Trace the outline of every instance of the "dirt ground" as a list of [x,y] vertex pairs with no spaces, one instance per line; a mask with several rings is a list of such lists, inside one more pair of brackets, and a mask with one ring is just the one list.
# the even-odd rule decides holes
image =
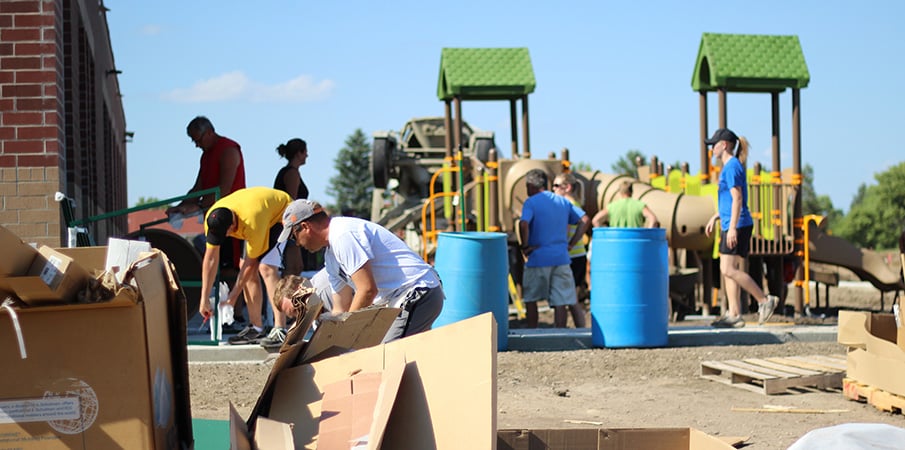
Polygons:
[[[834,342],[806,343],[796,342],[772,345],[683,347],[655,349],[601,349],[543,352],[502,352],[498,354],[498,428],[641,427],[693,427],[713,435],[749,437],[745,449],[785,449],[810,430],[845,423],[883,423],[905,428],[905,414],[883,412],[870,405],[848,400],[838,391],[804,390],[800,392],[769,396],[699,378],[701,361],[769,357],[844,354],[844,348]],[[235,403],[243,417],[248,416],[271,368],[271,363],[253,364],[190,364],[193,417],[227,419],[228,400]],[[812,319],[812,323],[835,323],[836,308],[879,310],[880,292],[871,287],[841,286],[830,290],[832,309],[823,311],[827,317]],[[733,408],[762,408],[766,405],[844,412],[794,413],[733,412]],[[541,319],[547,327],[552,321],[552,315],[546,312]],[[888,312],[893,296],[888,293],[885,300]],[[773,321],[792,320],[777,316]],[[752,313],[747,320],[757,321]]]

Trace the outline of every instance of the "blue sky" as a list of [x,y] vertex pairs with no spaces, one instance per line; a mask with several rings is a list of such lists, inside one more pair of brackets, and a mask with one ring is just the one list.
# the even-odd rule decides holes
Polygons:
[[[802,159],[814,167],[816,192],[829,195],[836,207],[847,211],[860,183],[874,184],[873,175],[903,160],[903,137],[898,131],[905,121],[903,72],[905,2],[890,0],[860,2],[840,1],[574,1],[570,2],[456,1],[443,6],[417,1],[366,1],[310,2],[279,0],[260,2],[235,1],[105,0],[128,129],[136,134],[128,147],[128,198],[131,206],[141,197],[167,198],[184,194],[194,181],[200,154],[185,133],[185,125],[196,115],[208,115],[219,133],[239,141],[244,153],[248,185],[270,185],[283,163],[274,148],[296,136],[309,143],[309,160],[301,171],[313,199],[333,204],[325,190],[334,171],[333,159],[353,131],[399,130],[409,118],[443,115],[443,103],[435,97],[442,47],[528,47],[538,86],[529,99],[531,149],[536,158],[568,147],[573,162],[586,162],[605,173],[630,148],[667,162],[686,161],[698,172],[698,96],[689,86],[702,32],[798,35],[812,80],[801,92]],[[764,94],[729,94],[729,126],[752,142],[749,160],[770,166],[770,98]],[[509,150],[509,111],[507,102],[464,102],[462,115],[472,126],[497,132],[497,145]],[[782,167],[791,167],[791,92],[780,95]],[[710,94],[710,128],[716,128],[716,94]]]

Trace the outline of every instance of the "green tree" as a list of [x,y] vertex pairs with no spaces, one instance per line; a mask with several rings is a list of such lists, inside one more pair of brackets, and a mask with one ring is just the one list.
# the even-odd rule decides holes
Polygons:
[[[139,197],[134,207],[141,206],[160,201],[160,199],[156,197]],[[152,209],[163,209],[167,208],[167,205],[163,205]]]
[[335,198],[336,204],[332,207],[336,211],[344,211],[359,217],[370,217],[371,195],[374,188],[370,173],[370,145],[366,136],[361,129],[357,129],[345,141],[345,145],[339,152],[334,160],[334,168],[338,174],[331,178],[326,192]]
[[640,164],[645,166],[647,160],[643,153],[636,149],[629,149],[626,154],[618,159],[615,163],[611,165],[611,168],[614,173],[633,177],[637,177],[637,166],[636,162],[640,157]]
[[862,185],[859,189],[852,204],[849,212],[841,222],[837,234],[862,247],[884,249],[896,248],[898,239],[903,229],[903,219],[905,219],[905,161],[875,175],[876,185]]
[[590,172],[594,170],[589,162],[581,161],[572,164],[571,169],[573,172],[582,171]]
[[814,214],[826,217],[827,225],[827,229],[832,229],[834,225],[838,224],[842,216],[842,212],[834,207],[833,203],[828,195],[818,195],[814,187],[814,172],[813,167],[809,164],[805,164],[802,170],[802,185],[801,192],[802,214]]

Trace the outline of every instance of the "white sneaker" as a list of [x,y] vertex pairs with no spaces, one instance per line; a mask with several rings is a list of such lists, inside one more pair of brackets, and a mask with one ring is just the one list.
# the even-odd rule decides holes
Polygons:
[[761,325],[768,321],[773,314],[779,299],[774,295],[768,295],[766,301],[759,306],[758,312],[759,320],[759,324]]

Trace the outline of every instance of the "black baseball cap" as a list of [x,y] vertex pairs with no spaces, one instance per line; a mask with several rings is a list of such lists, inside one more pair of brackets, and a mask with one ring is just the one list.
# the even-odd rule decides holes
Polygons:
[[227,208],[217,208],[209,212],[206,220],[207,226],[206,243],[213,245],[221,245],[227,237],[227,233],[233,222],[233,212]]
[[705,143],[709,145],[713,145],[723,140],[733,142],[733,143],[738,141],[738,138],[736,134],[730,130],[726,128],[720,128],[715,131],[713,135],[710,139],[705,139]]

